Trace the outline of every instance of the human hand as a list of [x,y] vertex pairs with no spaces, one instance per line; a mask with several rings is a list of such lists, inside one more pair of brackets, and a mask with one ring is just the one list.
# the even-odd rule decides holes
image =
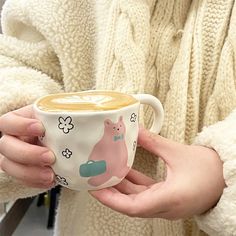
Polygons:
[[166,178],[163,182],[158,182],[133,169],[129,173],[118,185],[105,189],[89,192],[93,196],[103,204],[119,212],[134,217],[151,218],[163,218],[172,220],[177,219],[191,217],[194,215],[201,214],[214,206],[219,199],[225,186],[223,175],[223,165],[218,155],[214,150],[200,146],[193,146],[181,144],[164,138],[158,135],[153,134],[140,127],[138,142],[142,147],[163,159],[167,168],[167,173]]
[[50,166],[55,160],[54,154],[45,147],[37,146],[37,137],[44,135],[44,130],[43,126],[40,122],[33,118],[33,113],[32,106],[27,106],[8,113],[0,117],[0,131],[2,132],[2,136],[0,140],[0,170],[2,170],[22,183],[30,187],[41,188],[50,188],[54,186],[54,174]]

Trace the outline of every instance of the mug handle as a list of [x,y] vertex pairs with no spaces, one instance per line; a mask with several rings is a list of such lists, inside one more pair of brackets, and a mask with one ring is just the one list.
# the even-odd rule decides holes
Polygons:
[[133,94],[132,96],[138,100],[139,100],[141,104],[145,104],[149,105],[153,108],[154,112],[154,120],[152,125],[150,129],[151,132],[155,133],[159,133],[163,124],[164,120],[164,110],[162,105],[158,98],[155,97],[155,96],[148,94]]

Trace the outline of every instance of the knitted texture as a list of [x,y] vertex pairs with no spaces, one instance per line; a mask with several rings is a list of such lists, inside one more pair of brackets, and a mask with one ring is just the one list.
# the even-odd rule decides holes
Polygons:
[[[145,64],[148,54],[149,44],[149,25],[150,15],[148,5],[143,0],[113,0],[108,13],[107,25],[104,30],[105,40],[103,45],[104,47],[101,51],[101,58],[98,62],[96,88],[100,89],[119,90],[132,93],[143,92],[143,84],[145,84]],[[102,14],[98,8],[97,15]]]
[[[233,0],[93,0],[7,0],[2,13],[2,23],[4,35],[0,35],[0,114],[30,104],[38,97],[45,94],[63,91],[79,91],[93,88],[118,90],[129,93],[149,93],[158,97],[164,106],[165,112],[165,119],[161,134],[166,137],[184,143],[192,143],[197,134],[202,128],[225,118],[236,107],[235,78],[236,20],[235,4]],[[159,219],[141,219],[126,217],[103,206],[85,192],[81,193],[62,188],[56,223],[55,235],[76,236],[106,235],[167,236],[196,236],[205,235],[197,226],[192,219],[173,222]],[[144,150],[138,149],[134,164],[135,168],[160,181],[165,177],[165,167],[162,161]],[[199,225],[211,235],[217,235],[217,229],[214,219],[221,224],[236,191],[231,187],[230,194],[223,194],[222,199],[230,204],[223,204],[213,209],[214,215],[209,212],[198,218]],[[0,177],[0,201],[38,194],[40,190],[23,187],[1,172]],[[152,110],[145,106],[140,113],[142,122],[149,128],[152,122]],[[236,152],[233,148],[227,155],[235,160]],[[230,225],[227,232],[236,232],[236,228]],[[208,139],[204,136],[199,144],[205,145]],[[224,169],[226,181],[231,177],[227,173],[229,169]],[[231,122],[232,130],[236,130],[233,123]],[[211,134],[211,140],[215,140]],[[231,143],[236,142],[232,138]],[[207,137],[208,132],[204,131]]]

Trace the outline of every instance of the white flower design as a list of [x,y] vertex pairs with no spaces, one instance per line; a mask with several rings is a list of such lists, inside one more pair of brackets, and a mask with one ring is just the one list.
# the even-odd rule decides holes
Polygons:
[[72,153],[72,151],[70,151],[67,147],[66,149],[62,151],[62,155],[68,159],[71,157]]
[[133,114],[132,112],[130,120],[132,122],[136,122],[137,116],[134,112]]
[[58,175],[56,175],[56,180],[59,184],[66,185],[67,187],[68,184],[65,178]]
[[68,132],[74,128],[74,125],[70,122],[72,122],[72,118],[69,116],[64,119],[63,117],[59,117],[59,123],[58,128],[62,130],[64,130],[62,131],[66,134],[70,133]]

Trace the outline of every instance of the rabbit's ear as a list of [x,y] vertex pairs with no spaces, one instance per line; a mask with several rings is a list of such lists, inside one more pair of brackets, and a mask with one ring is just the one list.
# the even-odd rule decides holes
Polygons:
[[105,126],[108,126],[112,124],[112,121],[110,119],[106,119],[104,122]]
[[120,116],[119,118],[119,122],[122,122],[123,120],[123,116]]

